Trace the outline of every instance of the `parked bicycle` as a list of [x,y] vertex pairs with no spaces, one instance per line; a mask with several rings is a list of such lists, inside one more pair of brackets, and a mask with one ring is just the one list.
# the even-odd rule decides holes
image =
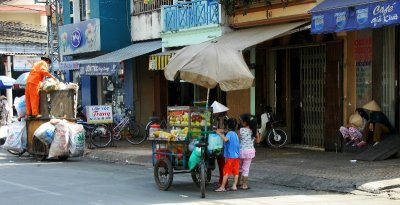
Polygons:
[[154,124],[159,124],[161,129],[167,129],[167,122],[165,118],[160,119],[160,117],[156,116],[153,116],[149,117],[149,120],[145,127],[145,136],[147,140],[149,138],[150,130],[151,126]]
[[106,147],[111,144],[113,140],[117,140],[121,139],[123,134],[126,140],[133,145],[137,145],[143,142],[146,138],[143,127],[140,123],[136,123],[132,114],[132,109],[128,107],[125,111],[125,115],[118,123],[105,124],[105,129],[100,132],[96,132],[90,135],[91,141],[95,146],[100,147]]
[[287,142],[288,137],[285,131],[281,129],[276,127],[277,123],[282,122],[280,121],[275,121],[271,106],[266,106],[265,105],[264,112],[261,116],[261,127],[259,130],[262,142],[263,142],[267,143],[267,145],[273,148],[280,148],[284,146]]
[[84,109],[84,107],[79,107],[77,110],[77,119],[78,117],[77,124],[78,124],[82,125],[85,131],[85,140],[87,145],[89,149],[92,149],[94,145],[96,147],[102,147],[97,145],[101,144],[96,141],[92,141],[92,139],[98,139],[90,136],[94,135],[98,136],[97,135],[101,136],[102,135],[106,135],[108,127],[106,124],[89,124],[87,123],[87,119],[83,111]]

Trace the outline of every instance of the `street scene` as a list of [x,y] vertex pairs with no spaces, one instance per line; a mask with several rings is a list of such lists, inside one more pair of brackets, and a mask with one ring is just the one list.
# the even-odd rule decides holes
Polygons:
[[398,204],[400,197],[400,91],[398,86],[400,46],[400,0],[191,0],[187,1],[169,0],[0,0],[0,174],[1,204],[73,204],[313,204]]
[[[0,170],[2,174],[0,190],[2,198],[2,204],[15,204],[26,203],[27,199],[32,204],[142,204],[236,204],[240,203],[257,204],[347,204],[351,201],[351,204],[397,204],[399,200],[394,200],[382,195],[368,193],[360,191],[349,194],[338,192],[330,192],[310,190],[288,186],[273,185],[269,179],[269,170],[264,174],[267,179],[262,181],[256,180],[251,181],[252,190],[246,191],[218,193],[212,191],[212,186],[207,186],[207,198],[200,200],[198,187],[184,174],[174,176],[174,184],[169,191],[160,191],[154,181],[153,176],[153,170],[151,166],[141,166],[123,162],[115,163],[99,160],[99,156],[90,155],[86,158],[75,158],[64,162],[54,161],[39,162],[27,156],[16,157],[0,150]],[[115,156],[109,155],[108,159],[116,160]],[[286,175],[285,170],[282,175]]]

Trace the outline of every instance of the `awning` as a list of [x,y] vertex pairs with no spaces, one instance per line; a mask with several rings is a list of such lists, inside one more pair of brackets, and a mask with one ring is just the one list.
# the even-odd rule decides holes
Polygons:
[[166,65],[167,65],[170,59],[177,51],[178,50],[175,50],[171,51],[167,51],[160,53],[154,54],[149,56],[149,70],[163,70]]
[[[207,69],[216,71],[216,68],[225,67],[233,62],[239,65],[242,63],[247,67],[246,63],[244,61],[242,51],[247,48],[272,39],[290,34],[297,31],[296,28],[308,23],[308,21],[304,21],[300,22],[264,26],[238,30],[224,35],[215,39],[198,44],[185,47],[175,54],[170,60],[164,71],[165,78],[169,80],[176,79],[177,75],[184,75],[189,78],[193,78],[188,82],[197,82],[198,85],[202,85],[205,87],[212,87],[217,81],[203,76],[200,72],[204,71]],[[224,90],[233,90],[232,88],[236,89],[235,83],[241,83],[240,79],[232,84],[225,83]],[[231,74],[235,75],[234,73],[218,73],[222,75],[228,76],[234,79]],[[188,74],[187,70],[191,70],[191,74]],[[224,80],[218,80],[218,83],[222,82]],[[213,76],[219,76],[219,74]]]
[[311,32],[315,34],[322,33],[328,33],[369,28],[375,28],[392,25],[400,23],[400,2],[397,0],[351,0],[353,1],[345,0],[325,0],[311,10],[312,16]]
[[81,75],[112,75],[116,73],[122,61],[146,54],[157,50],[162,47],[160,39],[156,41],[152,41],[136,43],[121,49],[90,59],[74,61],[63,62],[61,63],[63,68],[70,68],[79,67]]
[[300,22],[289,23],[281,24],[277,24],[258,27],[237,30],[230,33],[225,34],[217,38],[212,40],[238,50],[243,50],[254,45],[256,45],[265,41],[286,35],[284,34],[294,29],[309,22],[302,21]]

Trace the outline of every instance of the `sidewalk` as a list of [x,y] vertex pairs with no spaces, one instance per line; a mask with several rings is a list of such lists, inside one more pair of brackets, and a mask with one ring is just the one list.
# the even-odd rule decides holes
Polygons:
[[[356,154],[350,153],[337,153],[290,148],[276,149],[271,149],[263,147],[257,147],[256,157],[253,161],[250,172],[250,180],[264,181],[271,184],[317,190],[340,192],[351,193],[349,192],[361,191],[376,194],[386,195],[392,198],[400,199],[400,158],[398,157],[382,161],[368,162],[364,161],[350,162]],[[149,142],[139,145],[132,145],[122,140],[115,143],[116,147],[100,148],[91,150],[87,149],[85,156],[91,158],[113,162],[120,162],[130,164],[136,164],[151,167],[151,146]]]

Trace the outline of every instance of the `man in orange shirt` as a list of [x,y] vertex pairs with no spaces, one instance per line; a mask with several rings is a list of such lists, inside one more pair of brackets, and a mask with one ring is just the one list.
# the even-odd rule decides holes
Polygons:
[[46,77],[50,77],[56,80],[56,78],[48,72],[48,64],[51,64],[51,60],[47,57],[41,57],[41,60],[35,63],[32,68],[27,79],[25,91],[26,105],[26,115],[29,117],[33,117],[40,118],[41,116],[39,113],[39,93],[40,85],[44,78]]

